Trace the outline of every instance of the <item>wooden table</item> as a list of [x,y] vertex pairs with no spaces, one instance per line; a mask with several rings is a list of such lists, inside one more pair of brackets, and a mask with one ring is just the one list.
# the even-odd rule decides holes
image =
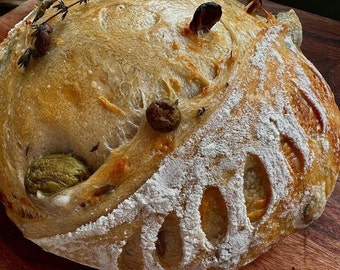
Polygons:
[[[273,247],[269,252],[263,255],[255,261],[241,270],[340,270],[340,178],[322,217],[303,230],[287,238]],[[332,88],[336,98],[336,102],[340,107],[340,22],[297,10],[296,11],[302,23],[304,31],[304,38],[302,49],[304,53],[315,65]],[[31,242],[23,238],[20,232],[6,216],[3,206],[1,204],[0,209],[0,270],[24,269],[29,270],[59,270],[64,269],[83,270],[92,268],[79,265],[43,251]],[[0,42],[7,35],[7,31],[30,10],[38,0],[28,0],[23,5],[0,18]],[[265,7],[270,11],[275,12],[289,8],[265,0]]]

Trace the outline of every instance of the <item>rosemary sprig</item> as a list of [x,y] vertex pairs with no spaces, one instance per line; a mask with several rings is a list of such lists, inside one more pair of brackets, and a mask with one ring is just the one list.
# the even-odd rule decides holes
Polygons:
[[[88,4],[89,0],[80,0],[76,1],[68,6],[66,5],[65,4],[63,0],[59,0],[59,3],[53,6],[53,8],[57,9],[58,12],[53,15],[43,22],[47,22],[59,15],[62,14],[62,19],[63,21],[68,13],[68,10],[72,7],[78,4],[80,5],[84,3],[84,4]],[[45,13],[47,9],[48,9],[58,0],[43,0],[41,4],[38,8],[36,16],[34,20],[33,19],[33,23],[40,19]]]
[[63,21],[68,13],[68,8],[62,0],[61,0],[58,2],[60,3],[52,7],[58,10],[59,12],[55,14],[59,15],[57,14],[62,14],[62,19]]
[[25,70],[29,64],[33,54],[33,49],[34,48],[30,47],[28,48],[27,48],[22,56],[21,55],[17,63],[20,66],[18,67],[23,67]]
[[32,57],[39,57],[44,55],[48,50],[50,43],[50,36],[52,32],[52,27],[47,23],[54,18],[61,14],[61,19],[64,20],[69,12],[69,9],[78,4],[87,4],[90,0],[78,0],[67,6],[63,0],[59,0],[57,4],[53,6],[57,11],[56,13],[48,18],[40,24],[34,24],[45,15],[46,10],[50,8],[58,0],[42,0],[42,1],[37,10],[36,15],[33,21],[32,27],[34,31],[31,35],[31,45],[27,48],[22,56],[18,60],[17,64],[21,67],[26,69],[30,62]]
[[33,21],[34,24],[37,21],[45,14],[46,10],[50,8],[53,4],[53,3],[57,1],[58,0],[42,0],[42,1],[38,8],[37,7],[36,15]]

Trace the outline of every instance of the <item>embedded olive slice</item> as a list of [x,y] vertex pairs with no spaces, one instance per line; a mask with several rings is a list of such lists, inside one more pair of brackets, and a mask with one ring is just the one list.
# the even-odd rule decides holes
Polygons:
[[214,2],[208,2],[201,4],[196,10],[192,20],[189,26],[190,30],[196,33],[200,30],[206,31],[206,32],[210,30],[220,19],[222,15],[222,9],[220,5]]
[[51,40],[51,34],[53,30],[52,30],[51,26],[47,23],[43,23],[35,27],[35,31],[31,34],[35,39],[34,43],[34,47],[33,56],[38,57],[42,56],[46,54],[49,48]]
[[52,195],[86,180],[91,174],[88,168],[81,161],[70,155],[62,154],[51,154],[38,158],[32,162],[25,176],[24,182],[26,191],[31,194],[35,195],[39,192],[46,196]]
[[157,101],[150,104],[146,111],[146,115],[148,122],[152,128],[158,131],[163,132],[167,132],[175,130],[179,126],[181,119],[181,114],[176,104],[171,104],[165,101]]

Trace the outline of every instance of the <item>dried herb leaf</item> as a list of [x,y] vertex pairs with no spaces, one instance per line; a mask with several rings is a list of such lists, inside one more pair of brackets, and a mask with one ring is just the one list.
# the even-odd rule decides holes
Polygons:
[[59,12],[57,13],[62,13],[62,19],[63,21],[68,13],[68,9],[69,7],[65,5],[66,4],[62,1],[64,0],[59,0],[59,4],[53,6],[53,8],[57,9]]
[[202,117],[205,112],[206,112],[206,108],[204,107],[202,107],[198,109],[197,114],[198,117]]
[[33,48],[29,47],[31,48],[26,49],[26,51],[24,53],[19,59],[17,63],[20,66],[18,67],[22,67],[26,69],[29,64],[30,61],[32,57],[33,52]]
[[56,10],[60,10],[64,12],[66,9],[67,11],[67,7],[63,1],[64,0],[59,0],[59,4],[53,6],[53,8],[58,9]]
[[54,2],[58,1],[56,0],[43,0],[42,2],[37,9],[35,19],[34,17],[33,23],[34,23],[38,20],[45,14],[46,10],[50,8]]
[[90,152],[94,152],[98,150],[100,142],[99,144],[99,141],[96,145],[91,148]]

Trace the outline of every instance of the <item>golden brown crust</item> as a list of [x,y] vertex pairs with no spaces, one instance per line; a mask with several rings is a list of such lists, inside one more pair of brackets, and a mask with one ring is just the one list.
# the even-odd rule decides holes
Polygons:
[[[100,268],[138,269],[142,265],[147,269],[175,268],[196,269],[218,267],[234,269],[256,258],[278,240],[313,221],[321,214],[334,186],[339,171],[340,133],[340,114],[328,85],[316,69],[298,49],[301,42],[301,25],[293,11],[275,17],[267,13],[267,18],[249,15],[241,4],[233,0],[220,2],[223,10],[222,18],[209,32],[196,35],[188,30],[191,17],[199,3],[195,1],[106,1],[94,0],[85,5],[78,5],[71,10],[64,21],[53,20],[50,24],[53,29],[51,45],[46,55],[32,59],[25,71],[16,63],[27,47],[32,29],[23,22],[14,29],[0,48],[1,123],[3,127],[0,137],[3,146],[0,155],[0,194],[9,215],[26,236],[47,250],[87,265]],[[25,173],[34,159],[47,154],[70,153],[86,161],[93,173],[90,178],[53,196],[33,196],[26,193],[24,183]],[[163,133],[153,130],[146,120],[145,109],[154,100],[166,100],[178,104],[183,119],[175,131]]]

